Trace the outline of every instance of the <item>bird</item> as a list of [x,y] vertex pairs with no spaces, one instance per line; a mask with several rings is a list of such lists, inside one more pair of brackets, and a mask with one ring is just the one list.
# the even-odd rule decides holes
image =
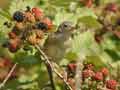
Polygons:
[[[43,51],[49,59],[51,61],[55,61],[55,63],[59,63],[59,62],[64,56],[67,48],[69,48],[69,45],[64,44],[69,40],[70,36],[71,37],[73,30],[74,32],[74,28],[75,28],[73,23],[69,21],[63,21],[58,27],[56,32],[52,33],[53,34],[48,35],[48,37],[45,43],[43,49],[42,47]],[[46,64],[49,75],[50,81],[51,82],[51,86],[52,90],[56,90],[54,83],[54,81],[53,76],[52,69],[49,64]]]
[[59,62],[62,58],[63,60],[66,50],[71,46],[68,44],[67,43],[71,37],[75,29],[75,27],[74,23],[73,23],[70,21],[63,21],[58,27],[55,33],[49,35],[47,40],[46,41],[44,45],[43,50],[50,60],[55,61],[56,63],[60,63]]

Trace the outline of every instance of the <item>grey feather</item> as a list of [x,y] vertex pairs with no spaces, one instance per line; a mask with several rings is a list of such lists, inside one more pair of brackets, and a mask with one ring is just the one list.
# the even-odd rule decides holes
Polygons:
[[48,39],[47,39],[43,49],[44,49],[44,51],[48,57],[52,60],[56,62],[59,62],[64,56],[67,48],[71,46],[65,44],[65,42],[67,42],[71,36],[74,28],[73,23],[68,21],[65,21],[61,23],[58,28],[57,32],[56,32],[52,35],[48,36]]

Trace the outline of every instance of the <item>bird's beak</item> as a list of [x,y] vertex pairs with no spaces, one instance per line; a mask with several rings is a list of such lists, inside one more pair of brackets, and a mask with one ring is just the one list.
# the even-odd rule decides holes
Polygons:
[[70,31],[73,31],[77,28],[75,26],[72,26]]

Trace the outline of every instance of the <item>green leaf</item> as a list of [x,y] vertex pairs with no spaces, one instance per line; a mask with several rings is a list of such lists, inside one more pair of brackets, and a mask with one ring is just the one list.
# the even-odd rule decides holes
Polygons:
[[25,66],[31,66],[37,64],[39,64],[39,58],[36,57],[36,56],[29,53],[22,51],[18,51],[20,52],[15,53],[14,57],[14,61],[18,62],[20,65]]
[[104,50],[109,54],[107,55],[111,55],[110,56],[113,60],[115,62],[120,60],[120,55],[117,54],[117,52],[111,49],[112,50],[109,49]]
[[103,62],[99,56],[87,56],[85,62],[86,63],[90,63],[94,65],[96,70],[97,69],[104,67],[105,65],[106,67],[106,63]]
[[11,17],[8,11],[6,11],[2,9],[0,9],[0,16],[1,16],[9,20],[11,19]]
[[20,85],[19,88],[23,90],[39,90],[39,87],[38,82],[31,82],[33,83],[29,83],[24,85]]
[[68,7],[70,3],[71,2],[78,1],[76,0],[53,0],[48,2],[52,5],[59,6],[61,6]]
[[5,87],[2,88],[2,90],[21,90],[17,88],[19,87],[18,86],[21,84],[15,79],[13,80],[9,80],[5,86]]
[[93,34],[92,32],[88,31],[83,33],[78,33],[78,35],[76,35],[72,41],[72,48],[71,48],[73,52],[77,53],[81,52],[81,50],[85,49],[85,52],[87,52],[88,48],[90,48],[94,41]]
[[72,52],[68,52],[65,56],[66,59],[71,60],[75,60],[77,57],[76,53]]
[[76,13],[77,14],[79,18],[81,18],[85,16],[90,16],[97,19],[97,17],[95,13],[94,13],[92,9],[84,7],[82,8],[77,8]]
[[[75,14],[66,12],[64,9],[59,9],[57,15],[56,13],[54,23],[57,27],[59,25],[64,21],[71,21],[75,24],[76,23],[78,18],[77,17]],[[62,14],[61,15],[61,13],[62,13]]]
[[80,22],[86,25],[86,27],[91,28],[100,28],[101,26],[101,24],[94,18],[90,16],[86,16],[79,18],[79,21],[77,22]]
[[11,3],[9,10],[9,12],[12,16],[14,12],[18,10],[25,10],[26,8],[26,6],[28,6],[32,7],[36,5],[37,5],[38,1],[39,0],[33,1],[35,0],[12,0]]

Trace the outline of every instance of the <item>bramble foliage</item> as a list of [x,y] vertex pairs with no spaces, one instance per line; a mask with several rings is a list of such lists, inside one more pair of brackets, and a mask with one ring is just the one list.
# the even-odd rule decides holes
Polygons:
[[[2,89],[3,90],[52,90],[50,85],[49,76],[46,67],[43,62],[43,57],[35,47],[36,43],[38,44],[37,39],[41,40],[41,38],[45,40],[39,42],[42,48],[45,44],[50,34],[51,35],[55,33],[53,32],[57,32],[59,26],[65,21],[69,21],[73,23],[75,27],[75,31],[71,35],[70,39],[62,43],[69,44],[69,48],[63,49],[64,56],[62,56],[61,60],[54,61],[61,67],[59,68],[55,63],[55,66],[58,70],[64,77],[65,72],[69,73],[68,67],[73,70],[74,64],[73,66],[69,66],[71,62],[79,62],[83,56],[85,57],[83,61],[84,64],[90,64],[94,65],[94,70],[90,71],[84,71],[87,69],[83,69],[83,72],[86,78],[87,83],[92,80],[94,76],[94,79],[100,80],[101,80],[103,85],[105,83],[103,79],[102,75],[107,73],[106,67],[108,68],[109,76],[112,80],[109,80],[105,77],[107,85],[105,88],[107,87],[111,90],[116,88],[116,84],[118,83],[118,90],[119,90],[120,86],[119,84],[120,80],[120,71],[119,73],[120,67],[120,0],[11,0],[5,7],[0,8],[0,81],[2,82],[5,77],[8,73],[14,63],[17,63],[17,66],[10,78]],[[22,24],[25,26],[21,29],[20,33],[26,33],[25,29],[27,26],[27,30],[31,27],[30,32],[28,30],[27,32],[27,36],[22,39],[17,37],[21,37],[21,34],[17,35],[15,33],[13,30],[14,26],[19,22],[18,26]],[[54,73],[53,74],[56,90],[67,90],[62,80]],[[92,85],[93,89],[89,88],[85,81],[83,82],[86,83],[82,87],[83,90],[96,90],[96,86]],[[74,81],[73,77],[67,78],[68,84],[69,82],[72,88],[76,85],[71,85],[72,80]],[[41,12],[34,12],[34,7],[40,8]],[[24,22],[24,16],[20,16],[22,12],[26,18]],[[54,51],[56,47],[57,46],[53,46],[54,48],[49,50]],[[17,10],[17,17],[13,16]],[[23,44],[18,45],[20,40]],[[101,84],[101,82],[95,82],[96,84]],[[31,10],[26,11],[26,7]],[[100,73],[99,71],[102,67],[103,69]],[[75,74],[75,69],[72,75]],[[91,73],[96,74],[92,76]],[[113,87],[110,86],[112,82]],[[103,88],[97,90],[104,90]],[[33,39],[36,39],[35,42]],[[56,52],[56,56],[58,52]],[[117,82],[115,81],[113,80],[117,80]],[[38,17],[45,17],[41,18]],[[65,48],[64,46],[61,47]],[[39,33],[39,35],[36,34]],[[12,44],[9,43],[12,42]],[[32,31],[32,36],[31,34]],[[61,49],[56,49],[59,50]],[[47,57],[50,58],[52,57]],[[90,74],[90,79],[89,77]],[[35,34],[35,38],[34,37]]]

